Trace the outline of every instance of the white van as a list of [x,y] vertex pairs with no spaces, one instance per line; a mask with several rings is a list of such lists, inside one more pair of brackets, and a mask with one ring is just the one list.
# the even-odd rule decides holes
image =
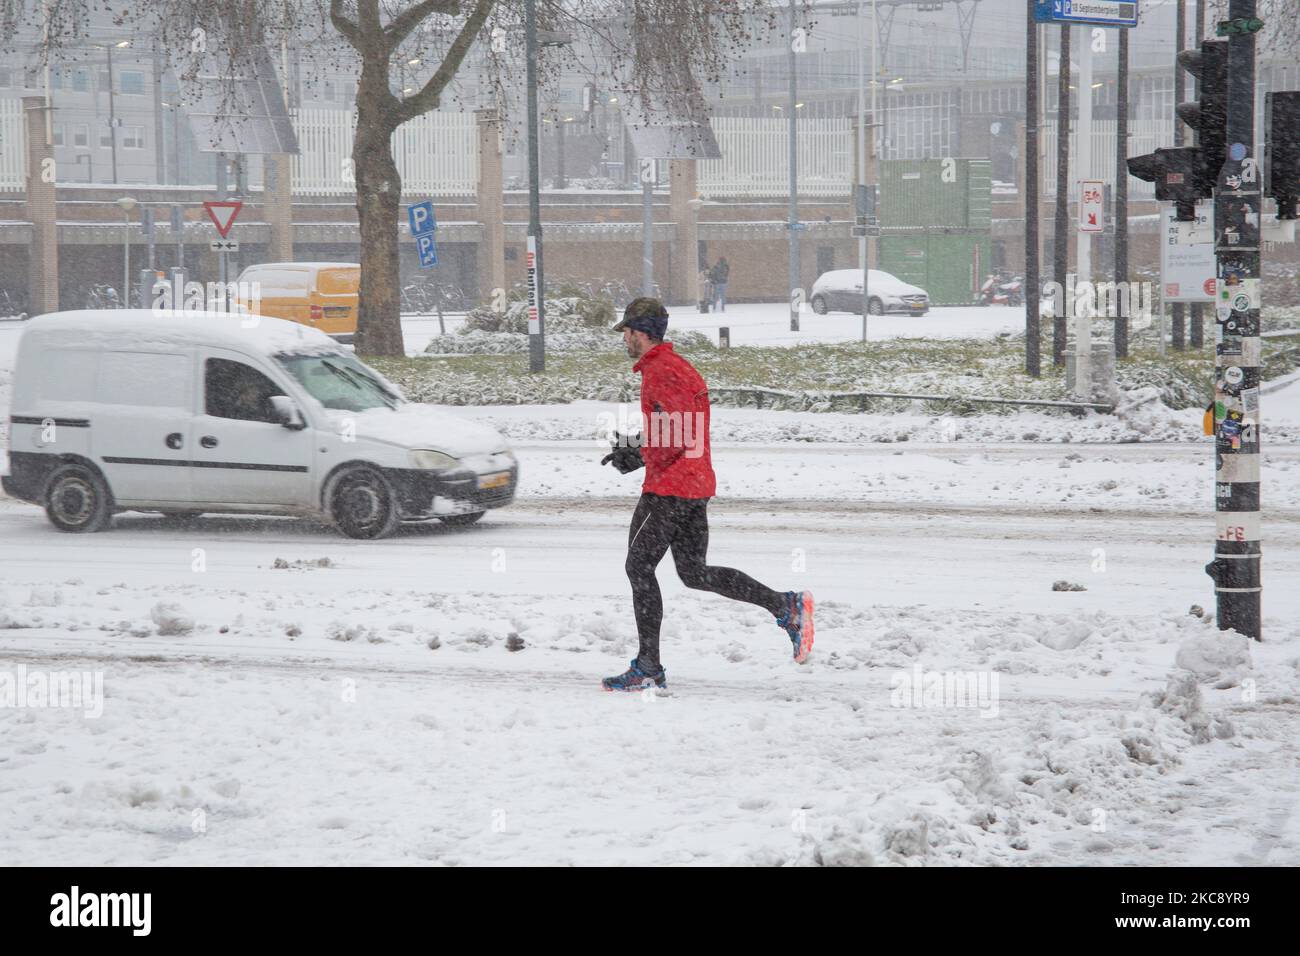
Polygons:
[[405,402],[398,389],[325,334],[297,323],[268,317],[218,313],[121,310],[62,312],[30,319],[17,348],[10,420],[10,472],[1,482],[8,495],[43,506],[57,529],[80,532],[105,530],[116,511],[154,511],[176,520],[210,512],[328,516],[351,538],[380,538],[392,532],[400,522],[437,518],[451,524],[469,524],[514,499],[518,473],[517,461],[499,432],[429,406]]

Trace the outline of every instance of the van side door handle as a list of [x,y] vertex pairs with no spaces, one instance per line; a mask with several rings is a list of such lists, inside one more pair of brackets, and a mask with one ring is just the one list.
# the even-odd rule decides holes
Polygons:
[[182,433],[172,432],[165,437],[165,443],[168,448],[174,450],[179,450],[183,445],[183,437]]
[[200,441],[201,446],[205,448],[215,448],[219,443],[216,437],[208,435],[201,438]]

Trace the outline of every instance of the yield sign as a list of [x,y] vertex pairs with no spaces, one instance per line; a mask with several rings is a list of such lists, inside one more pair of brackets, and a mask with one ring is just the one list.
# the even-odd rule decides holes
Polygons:
[[210,201],[202,203],[221,237],[225,238],[242,207],[242,202],[236,201]]

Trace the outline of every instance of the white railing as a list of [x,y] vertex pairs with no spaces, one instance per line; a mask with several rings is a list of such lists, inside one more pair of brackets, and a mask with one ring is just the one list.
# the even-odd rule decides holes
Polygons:
[[27,149],[24,117],[21,100],[16,98],[0,98],[0,192],[18,191],[26,189],[26,163]]
[[[1094,120],[1090,160],[1090,177],[1114,186],[1116,166],[1116,120]],[[1126,152],[1129,157],[1151,153],[1155,148],[1173,146],[1173,121],[1152,120],[1136,121],[1130,120],[1128,127],[1128,146]],[[1056,121],[1048,121],[1041,127],[1040,144],[1042,160],[1044,198],[1051,199],[1056,188],[1057,146]],[[1081,165],[1079,159],[1077,129],[1070,132],[1070,173],[1072,194],[1080,177]],[[1126,179],[1130,198],[1149,199],[1154,198],[1154,185],[1130,176]]]
[[[717,117],[711,123],[721,151],[721,159],[701,161],[699,165],[699,190],[706,197],[768,197],[789,195],[788,128],[785,118],[759,118]],[[798,185],[800,195],[815,197],[838,197],[848,201],[852,179],[852,136],[850,122],[845,118],[800,120],[798,126]]]
[[[477,129],[474,115],[469,112],[434,112],[420,116],[398,128],[393,137],[392,144],[405,194],[441,197],[472,196],[477,190],[478,167]],[[350,195],[355,189],[351,156],[356,115],[351,111],[316,109],[301,109],[292,114],[301,152],[293,160],[293,192],[297,194],[326,195]]]

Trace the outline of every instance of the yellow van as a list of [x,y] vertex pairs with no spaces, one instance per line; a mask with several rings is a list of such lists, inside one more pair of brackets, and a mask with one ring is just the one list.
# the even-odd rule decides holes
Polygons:
[[258,301],[239,300],[242,304],[259,314],[300,323],[320,330],[343,342],[351,342],[357,322],[360,265],[355,263],[318,262],[314,263],[266,263],[248,266],[237,279],[241,296],[247,294]]

